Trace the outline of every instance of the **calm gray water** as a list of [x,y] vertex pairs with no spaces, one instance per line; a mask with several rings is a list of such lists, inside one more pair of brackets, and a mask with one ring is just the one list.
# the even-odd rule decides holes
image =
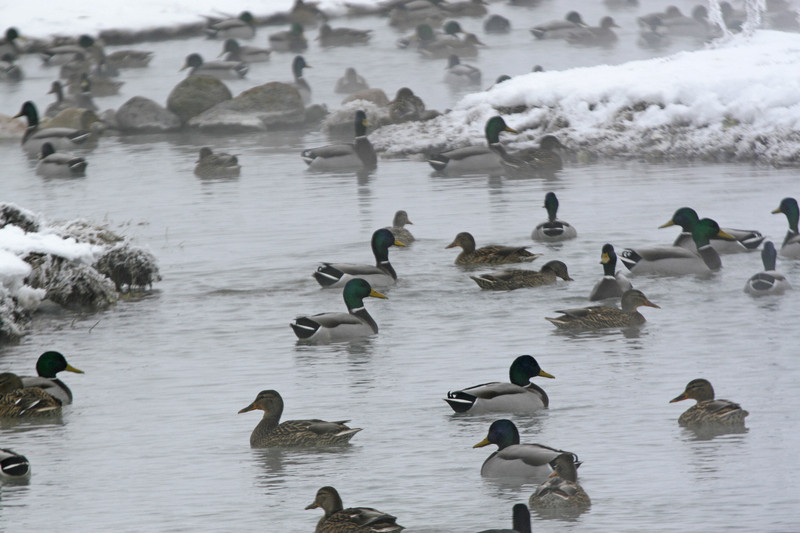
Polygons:
[[[663,309],[644,309],[648,322],[639,333],[559,334],[544,318],[560,308],[582,306],[600,273],[600,247],[671,243],[675,229],[656,230],[678,206],[689,205],[726,226],[758,229],[779,243],[786,231],[785,217],[768,214],[784,196],[797,196],[796,170],[720,165],[653,165],[626,161],[569,166],[552,181],[433,177],[427,164],[410,161],[382,161],[371,177],[306,173],[299,150],[328,142],[319,132],[214,138],[197,136],[104,138],[91,154],[87,178],[68,180],[39,179],[16,143],[0,144],[3,165],[2,198],[55,219],[84,218],[109,225],[155,253],[164,278],[151,294],[95,315],[43,314],[20,344],[0,347],[0,369],[26,373],[43,350],[57,349],[86,374],[65,376],[76,398],[58,423],[3,426],[0,444],[26,454],[34,468],[29,485],[0,487],[0,529],[12,532],[49,528],[61,531],[312,531],[321,512],[303,510],[323,484],[337,486],[346,506],[372,506],[391,513],[412,532],[467,532],[509,525],[511,505],[528,500],[534,485],[507,486],[480,478],[480,466],[492,449],[473,449],[494,418],[455,416],[441,399],[448,390],[506,377],[513,357],[528,352],[557,379],[540,383],[551,397],[551,409],[531,418],[514,417],[525,442],[539,442],[576,452],[584,462],[579,478],[594,502],[591,510],[572,522],[535,519],[534,531],[791,531],[798,526],[798,464],[796,318],[800,310],[796,291],[776,298],[754,299],[741,292],[746,278],[763,268],[758,253],[723,257],[724,269],[710,278],[635,277],[632,281]],[[344,310],[339,291],[321,291],[310,275],[320,260],[370,261],[369,236],[400,208],[408,210],[418,242],[389,255],[401,278],[385,300],[366,301],[382,332],[357,344],[298,346],[288,324],[296,314]],[[309,51],[310,79],[317,100],[336,106],[332,83],[350,63],[388,92],[409,84],[433,107],[452,105],[457,97],[440,84],[438,66],[392,48],[398,33],[385,31],[370,49]],[[527,29],[536,21],[564,16],[565,2],[551,2],[534,11],[491,5],[524,20],[511,36],[485,37],[492,48],[480,57],[487,78],[525,72],[544,55],[558,68],[646,57],[649,53],[634,47],[633,12],[614,13],[626,32],[616,51],[575,50],[556,43],[534,43]],[[479,243],[529,244],[546,259],[565,260],[575,281],[551,287],[502,293],[482,292],[453,261],[457,251],[443,249],[459,231],[471,231]],[[278,389],[286,403],[284,418],[349,419],[363,429],[348,447],[323,451],[251,451],[248,440],[259,414],[235,414],[265,388]],[[719,396],[740,402],[750,412],[748,433],[700,440],[676,424],[687,404],[668,404],[696,376],[711,380]],[[190,50],[214,56],[221,43],[190,40],[139,46],[158,52],[151,70],[124,72],[125,95],[100,101],[114,108],[136,93],[162,100],[182,75],[175,72]],[[549,247],[529,241],[530,230],[545,217],[542,197],[551,189],[561,198],[560,216],[577,227],[579,239]],[[29,80],[17,87],[0,86],[1,111],[12,115],[28,97],[45,106],[51,74],[32,58],[24,62]],[[192,172],[199,147],[207,144],[240,154],[243,170],[239,179],[200,180]],[[267,79],[289,79],[289,54],[278,54],[268,65],[254,66],[250,80],[230,84],[235,93]],[[779,260],[778,267],[800,288],[800,264]],[[491,53],[503,50],[525,60],[504,70]],[[337,20],[342,25],[383,28],[382,19]],[[399,57],[409,60],[398,73],[390,65]]]

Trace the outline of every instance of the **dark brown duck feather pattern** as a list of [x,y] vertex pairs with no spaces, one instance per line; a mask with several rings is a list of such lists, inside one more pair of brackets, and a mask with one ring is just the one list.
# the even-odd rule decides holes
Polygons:
[[479,264],[502,264],[524,262],[531,262],[541,255],[530,252],[525,246],[516,247],[508,246],[491,245],[479,248],[476,248],[474,237],[469,232],[461,232],[456,237],[454,241],[445,248],[461,247],[463,250],[456,259],[455,263],[460,265]]

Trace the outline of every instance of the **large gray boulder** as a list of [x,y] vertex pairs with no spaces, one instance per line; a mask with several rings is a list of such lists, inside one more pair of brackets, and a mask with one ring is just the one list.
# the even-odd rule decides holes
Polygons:
[[306,122],[305,111],[301,96],[295,88],[287,84],[278,82],[271,82],[247,90],[231,100],[225,101],[204,112],[188,121],[189,126],[203,130],[225,131],[232,132],[263,131],[301,127]]
[[177,130],[181,128],[181,120],[178,116],[152,100],[139,96],[135,96],[123,104],[116,113],[116,128],[125,133],[159,133]]
[[225,84],[215,77],[204,75],[197,75],[186,78],[173,88],[167,99],[167,109],[179,117],[184,122],[223,102],[232,99],[232,94]]

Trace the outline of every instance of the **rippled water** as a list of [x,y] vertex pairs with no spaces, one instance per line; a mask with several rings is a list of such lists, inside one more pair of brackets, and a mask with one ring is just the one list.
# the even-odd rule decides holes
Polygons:
[[[449,389],[507,377],[507,367],[517,354],[530,353],[557,379],[540,383],[550,395],[552,408],[534,417],[514,417],[525,442],[539,442],[576,452],[581,457],[580,481],[594,501],[591,510],[572,522],[535,519],[534,531],[792,530],[798,520],[797,383],[800,376],[794,329],[800,306],[796,291],[777,298],[754,299],[741,292],[746,278],[762,269],[759,254],[723,256],[724,270],[709,278],[634,277],[632,281],[663,309],[644,309],[648,322],[638,333],[608,332],[564,336],[543,319],[556,309],[586,305],[589,291],[601,274],[600,246],[669,243],[676,231],[655,229],[679,206],[690,205],[726,226],[758,229],[779,243],[786,230],[785,217],[768,214],[784,196],[798,196],[795,170],[722,165],[654,165],[632,162],[571,164],[552,181],[433,176],[425,163],[384,160],[370,177],[306,173],[298,154],[302,148],[328,142],[320,133],[283,133],[215,138],[191,135],[103,138],[82,180],[39,179],[16,143],[0,145],[4,171],[2,198],[55,219],[83,218],[109,224],[152,250],[164,276],[153,293],[98,314],[41,313],[22,343],[0,348],[2,370],[31,371],[38,354],[56,348],[86,374],[65,376],[76,398],[58,422],[2,426],[0,445],[25,453],[34,466],[30,484],[0,487],[0,515],[6,531],[54,528],[63,531],[312,531],[320,511],[303,511],[321,485],[335,485],[348,505],[369,505],[391,513],[411,531],[464,532],[509,525],[511,504],[527,500],[534,486],[507,486],[480,478],[480,466],[491,449],[473,449],[494,418],[455,416],[441,399]],[[339,291],[321,291],[310,275],[319,260],[372,261],[368,237],[400,208],[408,210],[418,242],[389,256],[401,278],[385,299],[365,302],[381,328],[380,334],[359,343],[324,346],[298,346],[288,324],[296,314],[345,309]],[[544,288],[500,293],[482,292],[453,261],[457,252],[443,249],[459,231],[471,231],[479,243],[525,244],[545,255],[534,266],[555,258],[566,262],[575,281]],[[351,426],[364,428],[347,448],[280,452],[249,449],[248,440],[259,415],[235,413],[266,388],[279,389],[286,403],[284,418],[352,419]],[[702,376],[713,382],[719,396],[740,402],[750,412],[748,433],[700,440],[676,424],[687,404],[667,404],[691,379]],[[400,56],[390,45],[399,34],[388,32],[375,38],[383,47],[309,52],[312,88],[337,78],[355,56],[372,83],[392,91],[411,77],[377,67]],[[180,77],[175,71],[190,50],[218,50],[219,43],[191,40],[141,46],[158,52],[152,70],[124,73],[126,95],[100,101],[112,108],[137,93],[163,99]],[[542,197],[551,189],[561,198],[560,216],[578,228],[578,240],[550,246],[530,242],[530,229],[545,217]],[[200,180],[192,172],[198,149],[206,143],[238,153],[244,169],[238,179]],[[26,62],[29,80],[17,88],[0,87],[2,109],[12,115],[25,97],[42,102],[53,73]],[[520,24],[512,37],[485,38],[496,50],[515,37],[526,65],[543,62],[526,29],[533,23]],[[289,55],[278,55],[248,81],[232,83],[235,93],[257,80],[289,79]],[[560,67],[602,62],[606,51],[577,51],[559,46]],[[528,11],[492,5],[530,21],[563,16],[563,2]],[[456,97],[439,84],[420,84],[420,91],[432,107],[445,107]],[[779,260],[778,268],[800,288],[800,264]],[[407,66],[416,75],[434,68],[415,57]],[[614,58],[647,54],[621,44]],[[380,28],[384,22],[361,18],[345,24]],[[314,96],[334,107],[339,98],[322,89]]]

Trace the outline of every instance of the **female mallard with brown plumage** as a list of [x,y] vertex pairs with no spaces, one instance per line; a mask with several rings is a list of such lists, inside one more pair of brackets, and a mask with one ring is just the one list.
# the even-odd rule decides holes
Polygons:
[[391,231],[397,241],[406,246],[415,241],[413,234],[409,230],[404,227],[407,224],[414,224],[409,219],[406,210],[398,210],[395,214],[393,221],[392,226],[385,228]]
[[464,265],[475,264],[502,264],[522,262],[529,262],[534,260],[541,255],[530,252],[525,246],[518,247],[493,245],[477,248],[474,238],[469,232],[461,232],[456,237],[452,243],[444,248],[462,247],[462,251],[455,260],[456,264]]
[[37,387],[25,388],[21,378],[15,374],[7,372],[0,374],[0,418],[22,418],[46,416],[56,416],[61,414],[62,403],[41,388]]
[[290,420],[279,424],[284,405],[282,398],[276,390],[265,390],[260,392],[252,403],[239,411],[239,414],[259,409],[264,411],[263,418],[253,431],[250,438],[250,447],[273,447],[318,446],[346,444],[362,428],[351,428],[345,425],[345,421],[329,422],[317,419],[303,420]]
[[679,417],[678,422],[681,427],[696,428],[709,427],[739,429],[744,429],[744,419],[750,414],[738,404],[728,400],[720,399],[715,399],[714,390],[710,382],[701,378],[692,380],[688,383],[683,393],[672,399],[669,403],[673,403],[688,399],[693,399],[697,401],[696,405],[692,406]]
[[343,508],[343,503],[336,489],[330,486],[319,488],[313,503],[309,505],[304,509],[322,508],[325,513],[316,526],[315,533],[397,533],[405,528],[396,523],[396,517],[371,508],[364,507],[348,508]]
[[568,274],[567,265],[561,261],[555,260],[543,265],[540,271],[519,269],[509,269],[493,274],[482,274],[478,276],[470,276],[482,289],[495,290],[513,290],[521,288],[529,288],[555,284],[558,278],[568,281],[574,280]]
[[456,413],[482,414],[487,413],[531,413],[549,407],[549,399],[545,391],[540,387],[530,381],[532,377],[537,376],[554,379],[554,376],[542,370],[535,358],[529,355],[523,355],[516,358],[511,365],[509,371],[510,382],[491,382],[462,389],[448,392],[445,400]]
[[545,318],[561,329],[574,330],[593,330],[611,328],[637,326],[647,321],[644,316],[636,309],[641,306],[661,308],[652,302],[640,291],[633,288],[623,293],[621,301],[622,309],[605,306],[593,306],[582,308],[557,310],[564,315],[556,318]]
[[554,471],[549,480],[539,485],[529,499],[529,505],[531,509],[548,512],[559,511],[581,511],[589,508],[592,503],[586,491],[577,483],[577,468],[572,454],[566,453],[558,456],[553,462]]

